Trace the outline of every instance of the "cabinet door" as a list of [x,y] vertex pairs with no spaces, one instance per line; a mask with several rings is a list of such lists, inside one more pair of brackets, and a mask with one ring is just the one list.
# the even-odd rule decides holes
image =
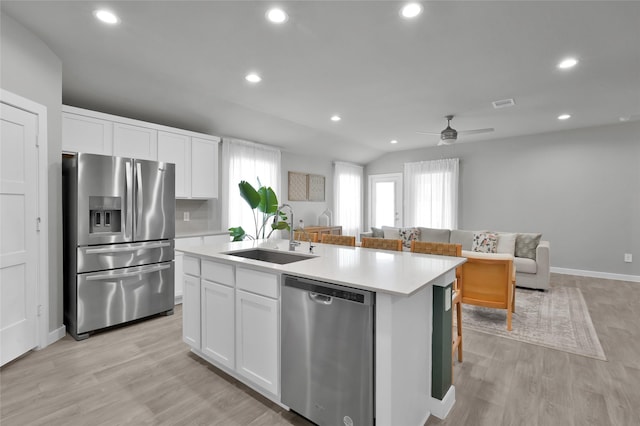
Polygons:
[[113,148],[113,156],[128,157],[157,161],[157,130],[138,126],[119,123],[113,123],[113,137],[114,141]]
[[183,277],[184,279],[183,259],[184,255],[180,252],[174,252],[174,264],[175,276],[174,274],[175,303],[178,304],[182,302],[183,292]]
[[252,382],[270,392],[277,395],[279,386],[278,355],[279,336],[278,329],[278,301],[276,300],[246,292],[241,290],[236,290],[236,371]]
[[235,351],[234,344],[234,307],[235,303],[234,296],[234,288],[220,284],[207,281],[203,279],[201,291],[201,321],[202,351],[208,356],[230,369],[234,369],[234,355]]
[[196,138],[192,138],[191,169],[191,179],[192,185],[191,192],[191,196],[195,198],[217,198],[218,194],[218,142]]
[[67,113],[62,113],[62,151],[89,153],[105,155],[112,155],[113,129],[112,123],[108,121],[85,116]]
[[200,313],[201,305],[200,301],[201,297],[200,282],[200,278],[188,275],[183,275],[183,304],[182,308],[183,322],[183,341],[194,348],[201,349],[201,328]]
[[162,131],[158,131],[158,161],[175,163],[175,194],[176,198],[189,198],[191,195],[191,139],[189,136],[171,133]]

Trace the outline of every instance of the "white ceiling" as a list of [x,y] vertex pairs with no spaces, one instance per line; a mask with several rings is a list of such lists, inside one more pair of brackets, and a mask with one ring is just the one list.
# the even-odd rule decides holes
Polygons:
[[[414,131],[441,131],[446,125],[443,115],[456,114],[452,127],[459,130],[494,127],[494,133],[470,136],[457,143],[471,143],[514,136],[617,123],[620,117],[640,114],[640,1],[449,1],[423,2],[424,13],[410,22],[399,17],[400,1],[1,1],[2,10],[40,37],[63,62],[63,103],[222,136],[231,136],[278,146],[292,152],[365,163],[389,151],[436,146],[439,137],[420,135]],[[106,6],[118,14],[122,23],[109,27],[95,20],[91,12],[99,6]],[[289,14],[288,22],[278,27],[264,20],[267,9],[278,2]],[[556,70],[557,61],[572,55],[580,59],[577,67],[569,71]],[[514,97],[517,106],[506,109],[493,109],[491,101]],[[260,72],[264,81],[254,86],[243,79],[250,70]],[[562,113],[572,114],[571,120],[559,121],[555,118]],[[336,123],[328,119],[337,112],[344,119]]]

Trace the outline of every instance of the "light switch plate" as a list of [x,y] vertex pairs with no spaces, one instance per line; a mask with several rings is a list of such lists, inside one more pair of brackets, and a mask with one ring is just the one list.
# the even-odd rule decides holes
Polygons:
[[183,214],[183,221],[187,222],[190,221],[190,213],[187,211],[186,210]]
[[624,256],[624,262],[629,263],[633,262],[632,261],[632,254],[630,253],[625,253]]

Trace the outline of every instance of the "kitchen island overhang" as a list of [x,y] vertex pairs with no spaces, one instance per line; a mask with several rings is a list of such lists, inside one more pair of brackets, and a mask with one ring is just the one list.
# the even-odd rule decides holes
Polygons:
[[[188,256],[236,268],[267,272],[280,277],[285,274],[376,292],[375,327],[375,415],[377,425],[422,425],[431,414],[441,418],[446,416],[455,402],[455,389],[452,385],[441,399],[431,397],[433,314],[433,286],[448,287],[455,279],[455,269],[465,262],[464,258],[447,257],[404,252],[389,252],[362,248],[317,244],[311,258],[282,265],[234,256],[228,253],[256,248],[288,252],[288,240],[257,240],[193,247],[182,251]],[[280,405],[280,389],[277,383],[265,392],[264,387],[238,378]],[[210,358],[196,347],[193,351],[235,377],[234,372]],[[308,243],[303,243],[296,252],[301,254],[308,253]]]

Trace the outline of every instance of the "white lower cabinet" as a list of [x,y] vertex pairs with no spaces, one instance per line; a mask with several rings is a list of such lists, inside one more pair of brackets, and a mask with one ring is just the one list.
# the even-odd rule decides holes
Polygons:
[[236,371],[240,374],[273,394],[277,394],[279,382],[278,365],[278,300],[273,299],[243,291],[236,290]]
[[279,387],[279,302],[280,274],[251,269],[209,259],[201,259],[188,255],[183,256],[184,283],[183,294],[183,340],[198,351],[196,352],[213,364],[227,369],[247,384],[254,385],[257,390],[262,389],[265,396],[278,401]]
[[202,352],[206,355],[219,362],[226,367],[230,369],[234,369],[235,359],[234,336],[234,289],[235,288],[201,279],[201,320]]
[[[201,349],[201,293],[200,278],[185,274],[183,281],[183,305],[182,309],[183,321],[183,341],[195,349]],[[192,258],[184,255],[185,265]]]

